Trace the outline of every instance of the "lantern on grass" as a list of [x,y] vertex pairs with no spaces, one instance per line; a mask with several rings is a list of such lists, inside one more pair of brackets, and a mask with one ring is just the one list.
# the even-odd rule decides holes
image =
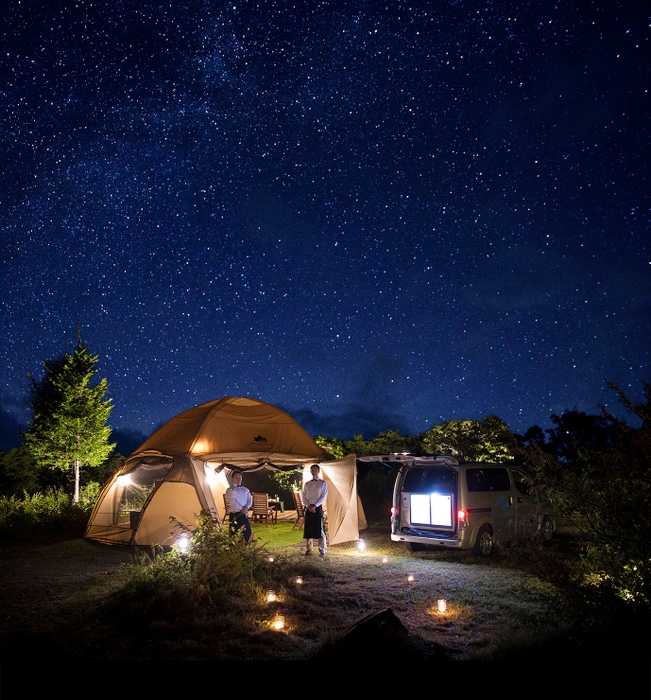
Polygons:
[[437,604],[437,609],[439,613],[445,613],[447,608],[447,603],[445,599],[438,599]]
[[278,631],[283,630],[285,625],[284,616],[280,615],[281,614],[276,614],[276,615],[273,622],[273,629],[278,630]]
[[364,553],[366,548],[366,545],[363,539],[359,539],[357,545],[357,549],[359,553]]
[[275,591],[270,589],[271,590],[267,590],[266,595],[266,601],[269,602],[275,602],[276,600],[276,596]]
[[299,585],[302,585],[303,583],[303,577],[301,576],[297,576],[295,580],[295,583]]
[[384,556],[382,559],[382,563],[384,564],[388,563],[388,557]]
[[407,583],[411,584],[412,583],[413,583],[415,579],[414,577],[415,576],[411,574],[407,576]]

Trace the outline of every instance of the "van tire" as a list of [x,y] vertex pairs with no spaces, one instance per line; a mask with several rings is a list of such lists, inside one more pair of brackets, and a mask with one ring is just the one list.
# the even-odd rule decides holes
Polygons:
[[494,538],[492,529],[489,525],[485,524],[478,531],[472,550],[474,556],[478,556],[486,557],[491,555],[494,550]]
[[540,532],[543,540],[548,541],[552,539],[554,532],[554,528],[552,520],[549,517],[545,516],[541,525]]
[[410,542],[404,542],[404,545],[407,550],[408,551],[413,553],[425,550],[426,546],[422,544]]

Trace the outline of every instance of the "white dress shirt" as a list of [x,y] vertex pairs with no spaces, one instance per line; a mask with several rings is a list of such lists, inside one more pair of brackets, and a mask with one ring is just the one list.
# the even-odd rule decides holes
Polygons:
[[326,482],[321,479],[312,479],[304,484],[301,496],[303,504],[306,507],[313,505],[318,507],[324,505],[326,501],[328,493],[328,488]]
[[250,509],[253,503],[252,496],[248,488],[241,486],[235,486],[229,487],[226,491],[226,496],[230,505],[230,512],[240,512],[243,508]]

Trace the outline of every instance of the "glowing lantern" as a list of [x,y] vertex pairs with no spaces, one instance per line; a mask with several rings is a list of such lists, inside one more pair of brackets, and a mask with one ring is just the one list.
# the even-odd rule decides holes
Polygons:
[[273,628],[276,630],[283,630],[285,624],[284,620],[284,616],[277,614],[274,619],[273,624]]
[[267,602],[272,602],[276,601],[276,595],[274,590],[268,590],[266,594],[266,598]]
[[447,608],[447,604],[445,599],[439,599],[437,602],[437,609],[439,613],[445,613]]
[[387,558],[386,556],[382,558],[382,563],[384,564],[388,563],[388,556]]
[[360,553],[364,553],[366,548],[366,544],[365,544],[364,540],[360,539],[357,544],[357,548],[359,552]]
[[301,576],[297,576],[295,580],[295,583],[299,585],[303,584],[303,577]]
[[409,583],[413,583],[414,581],[414,576],[410,574],[409,576],[408,574],[407,581]]

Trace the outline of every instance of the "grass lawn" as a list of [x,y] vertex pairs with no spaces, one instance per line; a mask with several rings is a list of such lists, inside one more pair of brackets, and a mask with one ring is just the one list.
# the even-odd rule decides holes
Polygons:
[[[253,527],[254,537],[276,556],[271,566],[279,566],[275,602],[216,599],[207,606],[198,604],[191,592],[164,602],[164,608],[145,606],[143,601],[123,596],[130,579],[118,563],[134,556],[128,549],[73,540],[39,548],[13,548],[4,552],[0,576],[6,606],[13,604],[4,621],[4,635],[0,635],[1,659],[29,654],[45,659],[74,658],[90,660],[309,660],[339,648],[346,633],[367,616],[390,609],[409,634],[407,646],[404,640],[380,640],[383,653],[371,652],[374,659],[381,661],[407,655],[416,660],[520,660],[545,659],[556,664],[578,656],[583,660],[606,657],[622,662],[636,656],[630,645],[614,648],[596,635],[588,647],[577,646],[572,626],[575,612],[557,590],[524,567],[514,552],[499,552],[487,559],[476,559],[468,552],[434,551],[412,554],[389,538],[388,523],[381,521],[362,533],[367,549],[362,555],[354,542],[329,547],[327,559],[303,556],[302,530],[292,528],[292,523]],[[67,584],[66,579],[84,558],[85,574]],[[279,632],[271,628],[275,614],[284,615],[285,629]],[[446,599],[447,612],[438,613],[437,600]],[[373,647],[365,646],[355,652],[356,657]]]

